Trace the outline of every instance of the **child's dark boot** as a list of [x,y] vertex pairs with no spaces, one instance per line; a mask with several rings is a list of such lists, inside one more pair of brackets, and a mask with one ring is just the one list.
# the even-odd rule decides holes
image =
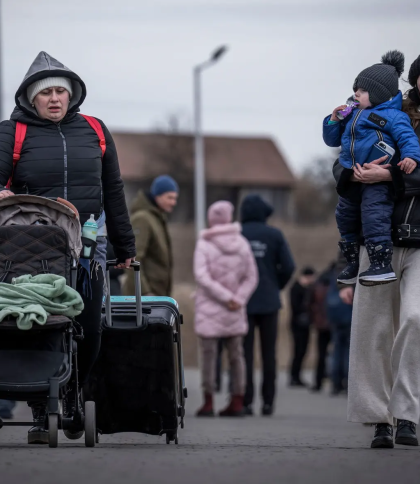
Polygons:
[[337,282],[343,284],[354,284],[357,282],[357,278],[359,269],[359,257],[360,247],[358,242],[352,242],[340,241],[339,244],[340,249],[346,260],[347,264],[343,271],[339,274],[337,278]]
[[393,247],[390,242],[386,242],[378,244],[366,243],[366,248],[368,252],[370,263],[370,265],[367,271],[360,273],[359,278],[359,283],[365,286],[370,286],[386,284],[396,281],[397,279],[391,263],[392,261]]

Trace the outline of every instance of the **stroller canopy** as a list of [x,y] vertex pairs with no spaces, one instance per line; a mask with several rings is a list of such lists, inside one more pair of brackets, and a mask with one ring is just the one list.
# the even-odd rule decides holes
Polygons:
[[0,226],[17,225],[32,225],[38,222],[47,225],[56,225],[63,229],[68,235],[68,240],[72,256],[78,260],[82,248],[81,235],[81,228],[78,211],[71,203],[63,199],[52,200],[47,198],[30,195],[15,195],[0,200]]

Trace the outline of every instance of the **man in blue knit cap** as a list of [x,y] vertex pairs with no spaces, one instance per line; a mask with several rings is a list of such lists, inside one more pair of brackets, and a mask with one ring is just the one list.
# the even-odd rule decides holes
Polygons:
[[[136,259],[141,262],[142,295],[168,296],[171,294],[173,261],[171,243],[167,221],[167,215],[172,212],[177,203],[179,190],[178,185],[174,179],[167,175],[163,175],[156,178],[153,182],[148,193],[141,191],[138,194],[131,207],[131,221],[136,239]],[[135,295],[133,271],[128,271],[127,278],[124,287],[124,295]]]

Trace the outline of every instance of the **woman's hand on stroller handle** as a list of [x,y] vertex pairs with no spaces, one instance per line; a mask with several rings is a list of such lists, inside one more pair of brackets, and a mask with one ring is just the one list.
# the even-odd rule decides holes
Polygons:
[[14,193],[8,190],[4,190],[0,191],[0,199],[6,198],[12,196],[14,196]]

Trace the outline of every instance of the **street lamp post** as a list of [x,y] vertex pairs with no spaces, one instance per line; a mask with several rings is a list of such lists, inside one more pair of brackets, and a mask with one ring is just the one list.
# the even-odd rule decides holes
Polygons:
[[204,141],[202,133],[201,118],[201,73],[205,68],[209,67],[219,60],[227,50],[227,46],[221,46],[215,51],[207,61],[194,67],[193,73],[194,83],[194,109],[195,141],[195,218],[196,238],[198,238],[200,231],[204,229],[206,224],[206,185],[205,168]]

